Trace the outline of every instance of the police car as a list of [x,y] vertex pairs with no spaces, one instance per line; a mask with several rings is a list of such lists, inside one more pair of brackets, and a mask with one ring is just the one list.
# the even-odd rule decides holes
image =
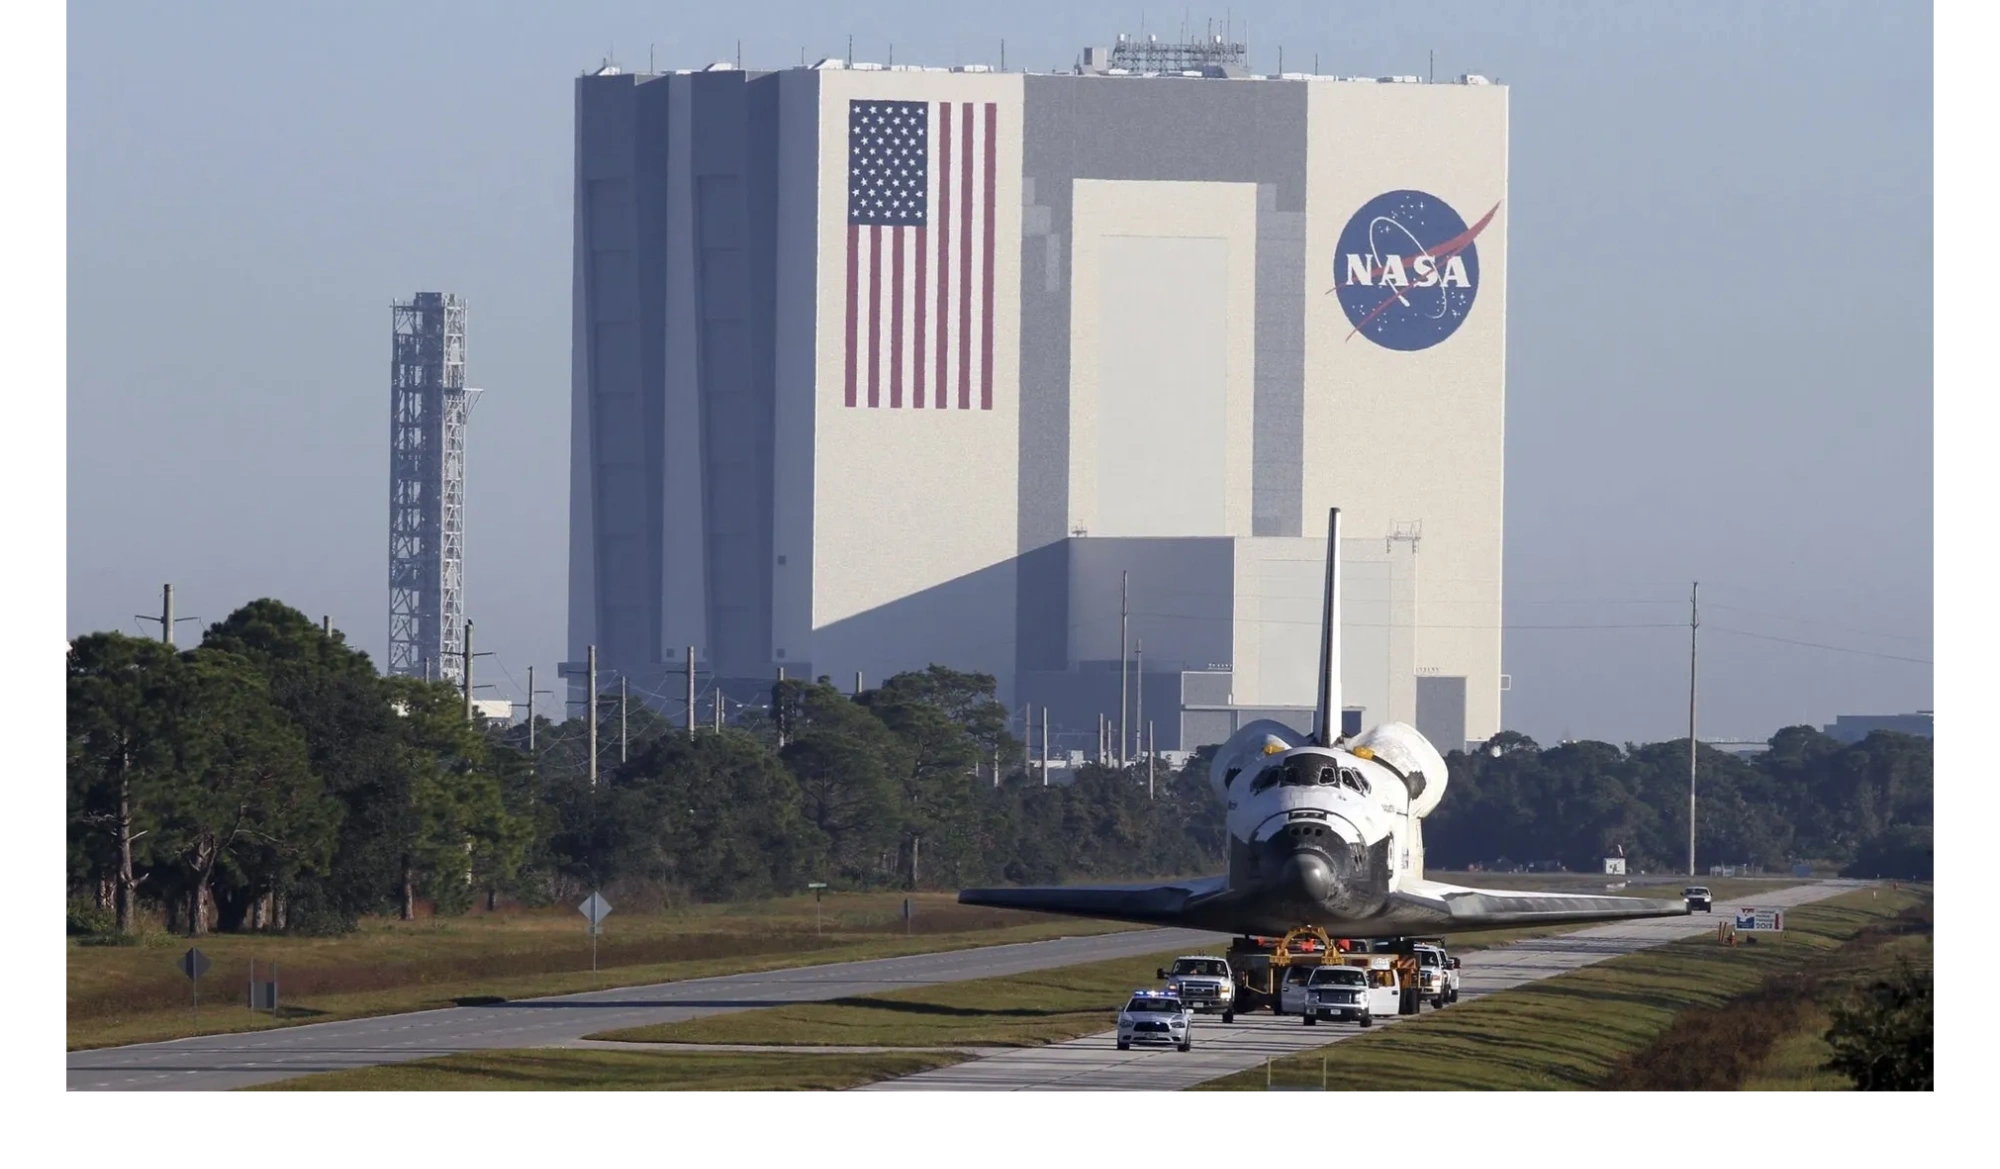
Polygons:
[[1117,1050],[1129,1050],[1134,1043],[1171,1045],[1183,1052],[1190,1051],[1192,1042],[1192,1013],[1178,997],[1160,992],[1142,989],[1134,992],[1118,1017],[1116,1044]]

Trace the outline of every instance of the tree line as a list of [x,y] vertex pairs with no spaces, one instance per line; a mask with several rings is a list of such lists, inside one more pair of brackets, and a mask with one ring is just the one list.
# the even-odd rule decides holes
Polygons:
[[[629,712],[623,746],[601,734],[597,783],[591,783],[585,717],[484,728],[465,719],[462,695],[448,683],[380,675],[367,657],[296,610],[266,598],[209,627],[194,650],[107,632],[77,638],[68,654],[68,872],[73,929],[128,935],[149,915],[176,931],[345,932],[366,915],[464,912],[479,901],[545,904],[595,888],[641,889],[662,900],[723,900],[793,892],[816,880],[842,888],[948,889],[983,884],[1128,879],[1213,873],[1224,864],[1223,813],[1206,783],[1211,747],[1148,783],[1144,768],[1082,767],[1071,783],[1044,787],[1008,726],[992,677],[935,667],[898,675],[855,697],[823,681],[786,680],[720,731],[688,732],[643,706]],[[1450,756],[1453,790],[1427,823],[1432,866],[1556,859],[1584,868],[1617,843],[1641,863],[1669,867],[1685,834],[1685,747],[1569,744],[1543,751],[1523,737],[1502,734],[1483,752]],[[1703,751],[1703,854],[1768,864],[1793,855],[1855,863],[1883,841],[1920,827],[1929,864],[1930,743],[1882,734],[1852,748],[1793,727],[1753,762]]]
[[976,883],[1197,874],[1222,863],[1222,821],[1206,785],[1164,770],[1150,799],[1143,775],[1087,766],[1069,786],[1025,782],[1024,746],[1007,732],[993,677],[938,668],[899,675],[855,698],[822,681],[779,681],[765,709],[747,709],[723,729],[694,735],[642,706],[629,711],[624,743],[600,733],[598,782],[591,784],[585,718],[476,728],[451,683],[380,675],[366,656],[297,611],[267,598],[210,627],[191,651],[111,632],[78,637],[68,653],[68,858],[73,927],[127,935],[149,914],[173,930],[345,932],[365,915],[463,912],[480,900],[536,904],[623,882],[671,899],[718,900],[793,892],[816,880],[847,888],[953,888]]
[[[1424,827],[1427,858],[1434,867],[1558,865],[1577,871],[1597,870],[1603,857],[1624,855],[1629,871],[1684,871],[1687,863],[1689,772],[1688,740],[1639,745],[1581,741],[1543,749],[1526,736],[1504,731],[1473,753],[1450,755],[1451,787]],[[1932,740],[1882,731],[1847,745],[1805,725],[1780,729],[1761,753],[1747,758],[1702,745],[1695,760],[1697,866],[1703,873],[1716,862],[1781,872],[1798,861],[1831,866],[1855,876],[1930,878],[1932,844]]]

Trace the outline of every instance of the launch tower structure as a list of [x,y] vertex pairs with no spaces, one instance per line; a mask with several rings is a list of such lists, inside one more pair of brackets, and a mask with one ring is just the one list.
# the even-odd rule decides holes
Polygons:
[[467,418],[475,391],[465,388],[465,302],[451,293],[421,292],[409,302],[392,304],[391,426],[388,671],[395,674],[455,681],[463,678],[459,652],[464,626],[464,486]]

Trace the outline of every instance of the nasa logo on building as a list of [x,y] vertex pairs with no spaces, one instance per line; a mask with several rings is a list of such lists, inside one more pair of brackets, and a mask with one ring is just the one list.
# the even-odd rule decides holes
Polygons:
[[1472,226],[1447,202],[1427,192],[1406,189],[1388,192],[1371,199],[1353,214],[1340,235],[1335,258],[1335,292],[1353,328],[1348,340],[1358,333],[1387,349],[1419,352],[1450,338],[1471,311],[1479,287],[1480,271],[1476,240],[1497,213],[1498,203]]

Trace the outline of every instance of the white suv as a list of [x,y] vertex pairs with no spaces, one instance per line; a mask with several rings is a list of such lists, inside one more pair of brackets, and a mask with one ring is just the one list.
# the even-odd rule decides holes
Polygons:
[[1367,972],[1360,967],[1342,966],[1322,966],[1314,970],[1306,987],[1307,1003],[1301,1012],[1303,1024],[1311,1026],[1321,1019],[1355,1020],[1363,1027],[1373,1026],[1367,983]]
[[1177,997],[1146,990],[1135,991],[1117,1019],[1116,1048],[1121,1051],[1129,1050],[1134,1043],[1172,1045],[1184,1053],[1192,1049],[1192,1014]]

